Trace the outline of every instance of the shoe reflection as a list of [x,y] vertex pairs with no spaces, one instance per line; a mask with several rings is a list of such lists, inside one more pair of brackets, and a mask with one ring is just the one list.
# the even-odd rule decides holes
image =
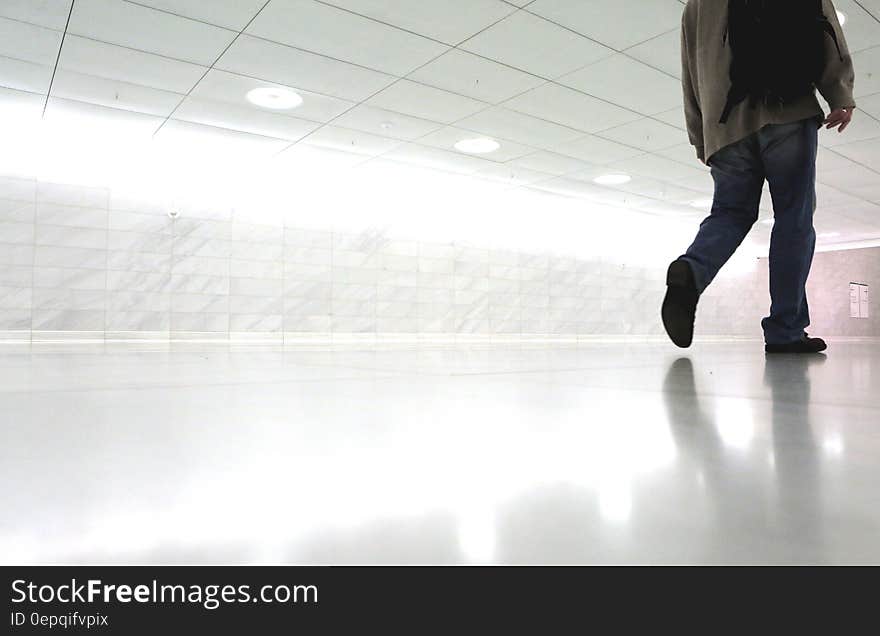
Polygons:
[[[821,486],[821,458],[810,420],[810,367],[823,363],[825,356],[793,356],[767,357],[762,383],[770,389],[770,405],[763,404],[752,397],[732,398],[725,395],[730,389],[721,378],[714,378],[715,386],[703,391],[699,390],[693,362],[689,357],[678,358],[669,367],[663,385],[664,401],[671,433],[686,469],[695,470],[708,526],[703,545],[693,547],[710,555],[713,561],[766,563],[801,562],[806,554],[814,561],[821,562],[823,553],[823,510]],[[746,388],[734,391],[738,395],[749,395]],[[713,379],[707,375],[703,382],[710,383]]]

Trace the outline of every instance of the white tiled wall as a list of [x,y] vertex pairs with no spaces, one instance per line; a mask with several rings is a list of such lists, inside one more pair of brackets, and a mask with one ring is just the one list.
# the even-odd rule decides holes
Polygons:
[[[106,189],[70,186],[9,177],[0,179],[0,332],[7,338],[109,337],[114,338],[253,338],[352,337],[365,339],[398,335],[447,338],[531,336],[662,335],[658,312],[664,291],[665,259],[654,267],[636,267],[610,259],[595,259],[402,240],[371,231],[357,234],[247,223],[228,210],[187,208],[173,221],[163,205]],[[768,306],[766,286],[758,267],[751,273],[720,276],[702,300],[698,332],[703,335],[760,336],[759,320]],[[686,247],[670,245],[670,259]]]

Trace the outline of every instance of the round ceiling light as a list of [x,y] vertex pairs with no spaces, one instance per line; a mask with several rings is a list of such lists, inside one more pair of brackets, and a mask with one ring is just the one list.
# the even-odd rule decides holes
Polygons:
[[470,154],[486,154],[496,151],[500,148],[500,144],[495,140],[487,138],[475,138],[471,139],[465,139],[456,143],[454,147],[459,151]]
[[632,180],[631,176],[624,174],[605,174],[594,179],[594,182],[600,185],[605,185],[609,186],[626,184]]
[[270,109],[277,110],[291,109],[296,108],[303,103],[303,98],[293,91],[285,88],[277,87],[262,87],[251,90],[247,94],[247,100],[258,106]]

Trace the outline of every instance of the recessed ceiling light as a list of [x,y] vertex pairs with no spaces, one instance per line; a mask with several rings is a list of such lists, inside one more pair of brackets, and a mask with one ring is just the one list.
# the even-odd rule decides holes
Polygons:
[[285,88],[277,87],[261,87],[248,92],[246,98],[252,103],[258,106],[275,110],[292,109],[300,106],[303,102],[303,98],[293,91]]
[[695,200],[690,203],[691,207],[703,209],[713,206],[714,200],[711,198],[703,198]]
[[841,26],[845,25],[847,18],[846,14],[838,10],[836,11],[838,20]]
[[389,130],[393,129],[394,125],[393,122],[389,121],[384,121],[380,123],[380,128],[383,130]]
[[631,176],[624,174],[606,174],[598,177],[594,179],[594,182],[600,185],[621,185],[629,182],[633,179]]
[[487,138],[474,138],[459,141],[453,146],[458,150],[465,153],[474,154],[484,154],[493,152],[499,149],[500,145],[497,141]]

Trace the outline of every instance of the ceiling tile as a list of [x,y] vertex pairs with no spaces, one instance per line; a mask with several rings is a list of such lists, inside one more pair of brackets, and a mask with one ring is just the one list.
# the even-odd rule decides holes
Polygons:
[[211,65],[235,37],[235,32],[173,15],[120,0],[76,0],[68,32],[78,35],[202,65]]
[[454,46],[477,33],[516,10],[508,4],[499,0],[443,0],[439,2],[403,0],[326,0],[328,3],[397,27],[427,36]]
[[686,130],[686,121],[683,106],[679,106],[655,115],[652,117],[682,130]]
[[324,126],[309,136],[301,143],[309,145],[362,155],[375,156],[389,151],[401,145],[402,141],[357,130],[353,130],[334,126]]
[[558,79],[560,83],[570,86],[601,99],[638,112],[649,115],[666,111],[680,104],[682,99],[680,81],[623,55],[616,55]]
[[243,157],[259,157],[272,156],[289,146],[289,141],[187,122],[169,120],[155,136],[155,141],[167,151],[176,155],[220,158],[226,156],[234,156],[239,159]]
[[0,18],[0,56],[8,57],[21,60],[54,67],[61,41],[62,34],[53,30],[21,22]]
[[[834,0],[834,4],[837,10],[845,13],[847,19],[843,28],[849,49],[854,52],[880,45],[880,12],[875,18],[859,4],[870,5],[873,0]],[[876,0],[874,0],[874,10],[877,9]]]
[[[426,145],[468,156],[475,156],[462,153],[454,148],[455,144],[460,141],[478,136],[475,132],[454,127],[445,127],[430,134],[418,140],[419,144]],[[534,149],[502,138],[494,137],[502,146],[495,152],[477,156],[481,158],[495,162],[505,162],[532,153]]]
[[622,50],[661,34],[679,27],[684,6],[677,0],[592,0],[588,2],[565,0],[537,0],[528,6],[528,11],[545,17],[559,23],[595,40],[618,50]]
[[682,70],[681,53],[681,37],[679,28],[654,38],[626,50],[627,55],[640,61],[647,65],[680,79]]
[[405,115],[365,105],[360,105],[344,114],[335,120],[334,124],[343,127],[363,131],[369,133],[402,140],[414,140],[440,128],[442,124]]
[[688,143],[673,147],[661,150],[655,154],[665,157],[689,166],[707,171],[708,169],[697,157],[695,148]]
[[[273,166],[287,174],[296,175],[301,179],[306,175],[324,175],[332,173],[339,179],[342,172],[368,160],[364,155],[307,145],[303,141],[283,151],[273,161]],[[312,209],[304,210],[300,223],[309,222],[321,227],[320,220],[315,217]]]
[[22,21],[61,31],[64,30],[70,10],[72,0],[4,0],[0,5],[0,16]]
[[852,54],[853,65],[857,69],[865,69],[865,71],[860,72],[854,88],[854,95],[858,101],[861,97],[880,93],[880,72],[873,72],[872,69],[880,68],[880,46]]
[[138,4],[145,5],[196,20],[238,31],[242,30],[266,2],[266,0],[136,0]]
[[[863,97],[858,100],[858,110],[868,114],[876,119],[880,119],[880,93],[869,97]],[[862,116],[862,113],[855,112],[855,118]]]
[[174,119],[281,139],[296,141],[317,128],[319,124],[290,116],[274,113],[252,106],[239,106],[224,102],[188,97],[174,113]]
[[303,89],[354,101],[361,101],[376,93],[394,81],[394,77],[354,65],[249,36],[244,35],[239,37],[217,63],[216,68]]
[[586,132],[595,132],[640,119],[641,115],[608,103],[567,87],[552,83],[548,83],[505,102],[504,107]]
[[4,57],[0,57],[0,87],[45,94],[49,88],[54,67]]
[[511,165],[520,166],[529,169],[559,176],[585,170],[591,166],[591,164],[575,158],[544,151],[539,151],[511,161]]
[[[673,180],[674,185],[701,192],[705,194],[710,195],[714,193],[714,181],[710,173],[707,171],[700,175],[696,175],[680,179]],[[770,199],[764,199],[765,204]]]
[[112,79],[185,94],[194,86],[207,69],[204,67],[126,48],[87,39],[68,34],[61,53],[59,67],[68,70],[108,79]]
[[413,73],[410,79],[490,103],[499,103],[541,84],[545,81],[523,72],[460,50],[452,50],[441,57]]
[[382,157],[394,161],[462,174],[471,174],[493,166],[492,162],[434,148],[409,143],[400,146]]
[[303,98],[302,105],[290,111],[269,111],[274,113],[313,121],[324,122],[330,121],[355,105],[351,102],[337,98],[310,92],[294,86],[286,86],[216,69],[212,69],[192,91],[191,96],[198,98],[224,102],[239,106],[254,107],[245,97],[251,90],[264,87],[281,87],[293,90]]
[[690,178],[705,179],[706,172],[697,168],[685,165],[667,158],[653,154],[646,154],[610,164],[607,167],[624,173],[643,176],[671,182]]
[[587,135],[574,141],[558,145],[551,149],[559,153],[577,158],[593,164],[605,164],[644,154],[644,151],[603,139],[591,135]]
[[494,107],[471,116],[460,121],[456,126],[478,132],[507,139],[537,148],[547,149],[552,146],[576,139],[583,134],[579,131],[501,107]]
[[446,51],[448,46],[312,0],[273,0],[249,26],[246,33],[402,77]]
[[846,209],[862,203],[861,199],[830,186],[819,183],[816,188],[818,205],[818,210],[822,211],[831,209],[842,208],[842,212]]
[[674,146],[687,140],[687,135],[684,131],[652,119],[645,118],[639,121],[633,122],[597,133],[597,136],[648,151],[654,151]]
[[596,200],[603,194],[598,186],[577,180],[564,178],[550,179],[552,180],[538,182],[530,186],[531,189],[558,194],[558,195]]
[[368,104],[413,116],[449,124],[487,108],[487,103],[407,80],[400,80],[368,100]]
[[137,140],[144,141],[150,138],[164,120],[160,117],[121,109],[117,109],[66,99],[50,97],[46,112],[46,120],[52,124],[75,133],[86,131],[91,135],[93,131],[99,132],[101,137],[119,142],[126,140]]
[[39,94],[0,87],[0,129],[5,125],[13,125],[18,126],[20,122],[29,121],[35,121],[41,117],[44,103],[45,97]]
[[[527,12],[517,12],[466,42],[462,48],[486,57],[549,79],[553,79],[614,54],[613,50]],[[528,42],[528,46],[523,46],[523,42]]]
[[553,179],[553,175],[551,175],[508,164],[502,164],[495,166],[480,170],[473,174],[476,177],[492,181],[515,187],[523,186]]
[[183,99],[183,95],[115,80],[100,78],[63,69],[58,69],[52,87],[52,96],[96,104],[102,106],[167,117]]

